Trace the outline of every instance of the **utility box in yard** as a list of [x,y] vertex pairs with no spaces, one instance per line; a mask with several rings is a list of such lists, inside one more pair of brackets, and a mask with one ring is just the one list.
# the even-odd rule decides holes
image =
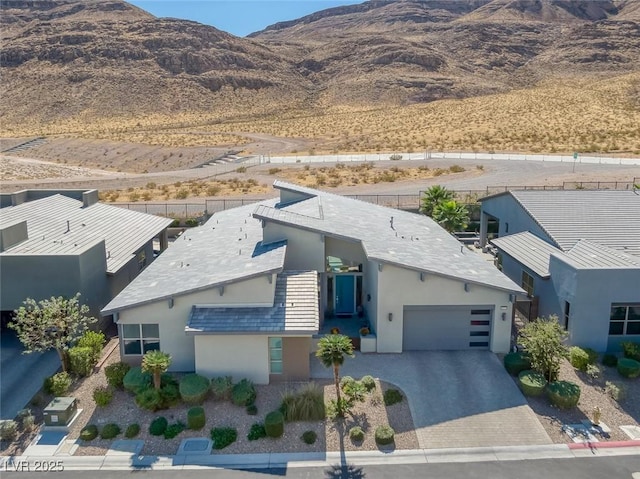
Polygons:
[[48,426],[65,426],[69,424],[74,417],[77,411],[77,402],[76,398],[70,397],[55,397],[44,410],[44,423]]

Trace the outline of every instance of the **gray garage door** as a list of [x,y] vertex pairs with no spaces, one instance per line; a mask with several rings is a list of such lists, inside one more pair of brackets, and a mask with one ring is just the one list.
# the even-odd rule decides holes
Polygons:
[[403,327],[403,351],[420,350],[454,350],[477,349],[488,349],[490,341],[492,310],[487,307],[462,307],[456,306],[446,307],[408,306],[404,308]]

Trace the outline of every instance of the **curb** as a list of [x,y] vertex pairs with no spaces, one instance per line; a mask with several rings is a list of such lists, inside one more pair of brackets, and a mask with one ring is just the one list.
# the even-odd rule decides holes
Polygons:
[[640,447],[640,440],[630,440],[626,441],[620,441],[600,442],[596,442],[574,443],[568,444],[569,449],[603,449],[612,448],[635,447]]

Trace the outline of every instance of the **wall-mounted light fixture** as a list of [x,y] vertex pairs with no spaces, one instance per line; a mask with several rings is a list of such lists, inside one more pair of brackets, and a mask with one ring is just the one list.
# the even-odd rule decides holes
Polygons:
[[424,272],[420,272],[419,277],[420,277],[420,281],[423,282],[425,281],[425,278],[426,276]]
[[389,312],[391,313],[388,313],[388,321],[391,321],[389,322],[393,321],[393,313]]
[[223,284],[222,286],[218,287],[220,296],[223,296],[224,295],[224,291],[225,289]]
[[378,263],[378,271],[381,272],[382,272],[383,268],[383,264],[382,263]]
[[371,300],[371,294],[368,293],[366,297],[367,297],[367,302],[370,302]]
[[468,283],[464,283],[464,291],[467,292],[469,291],[469,285]]
[[501,316],[502,321],[506,321],[506,312],[503,312],[502,311]]
[[169,309],[173,308],[174,304],[174,298],[169,298],[168,301],[168,305]]

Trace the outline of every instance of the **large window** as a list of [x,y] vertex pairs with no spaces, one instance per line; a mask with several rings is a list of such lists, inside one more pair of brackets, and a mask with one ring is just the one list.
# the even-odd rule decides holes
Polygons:
[[525,271],[523,269],[522,274],[522,282],[521,286],[526,292],[529,297],[533,297],[534,293],[534,278],[529,274]]
[[283,374],[282,338],[278,337],[269,337],[269,356],[270,374]]
[[640,304],[612,304],[610,314],[610,320],[609,335],[640,335]]
[[149,351],[160,349],[159,328],[159,324],[122,324],[122,334],[124,346],[124,355],[142,355]]

